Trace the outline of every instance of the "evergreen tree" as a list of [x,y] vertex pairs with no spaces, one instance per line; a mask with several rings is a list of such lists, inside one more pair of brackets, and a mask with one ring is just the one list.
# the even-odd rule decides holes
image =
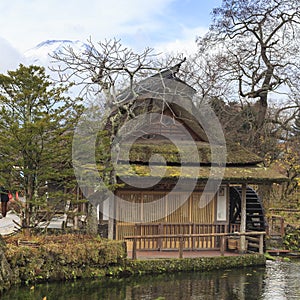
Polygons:
[[20,65],[16,71],[8,71],[8,75],[0,75],[0,183],[10,190],[17,191],[24,196],[25,201],[21,210],[22,228],[29,228],[37,224],[37,208],[54,212],[61,203],[76,198],[76,185],[72,165],[72,137],[75,126],[82,110],[80,99],[73,100],[66,95],[68,87],[61,85],[57,87],[52,83],[42,67]]

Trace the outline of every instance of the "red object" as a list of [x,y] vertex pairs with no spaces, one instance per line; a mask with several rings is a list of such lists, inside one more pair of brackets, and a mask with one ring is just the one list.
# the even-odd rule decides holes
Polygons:
[[8,198],[11,199],[13,198],[12,194],[9,192],[8,194]]

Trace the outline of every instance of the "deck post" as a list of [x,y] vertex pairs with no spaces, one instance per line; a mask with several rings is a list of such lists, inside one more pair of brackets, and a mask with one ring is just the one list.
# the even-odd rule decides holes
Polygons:
[[284,223],[284,219],[285,218],[281,217],[280,222],[280,232],[282,238],[285,234]]
[[225,235],[221,236],[221,243],[220,248],[221,256],[224,256],[225,246],[225,236],[223,236]]
[[[196,227],[195,223],[193,223],[192,228],[192,234],[195,234],[196,232]],[[196,249],[195,248],[195,239],[196,238],[192,237],[192,250]]]
[[264,235],[262,234],[260,234],[259,239],[259,254],[263,254],[264,253],[263,249]]
[[[242,188],[241,207],[241,218],[240,233],[245,233],[246,231],[246,183],[244,183],[242,184]],[[239,252],[242,254],[246,252],[246,238],[245,234],[242,234],[240,237],[240,247]]]
[[133,242],[132,255],[132,259],[135,260],[137,259],[137,255],[136,251],[137,245],[137,241],[135,237],[133,240]]
[[[164,224],[160,223],[158,225],[158,235],[162,235],[164,231],[163,229],[163,225]],[[162,247],[162,239],[160,238],[158,238],[157,241],[158,250],[161,251]]]
[[179,258],[183,258],[183,253],[184,241],[184,237],[182,236],[180,237],[179,246]]

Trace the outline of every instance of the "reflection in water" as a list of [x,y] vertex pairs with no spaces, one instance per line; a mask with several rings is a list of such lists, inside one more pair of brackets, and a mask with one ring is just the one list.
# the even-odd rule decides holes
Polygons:
[[264,291],[260,299],[267,300],[296,299],[300,299],[300,261],[287,262],[283,262],[277,261],[278,262],[267,263],[266,274],[264,282]]
[[200,272],[133,277],[122,279],[107,279],[87,281],[85,280],[79,280],[74,282],[41,284],[34,287],[28,286],[15,288],[5,293],[1,299],[23,299],[42,299],[46,296],[48,300],[54,299],[59,300],[97,299],[128,300],[169,299],[174,300],[179,299],[194,300],[198,299],[213,300],[217,299],[224,300],[270,299],[274,300],[287,299],[300,299],[300,274],[299,270],[300,264],[296,263],[270,262],[269,261],[266,268],[253,268],[217,271],[213,272]]

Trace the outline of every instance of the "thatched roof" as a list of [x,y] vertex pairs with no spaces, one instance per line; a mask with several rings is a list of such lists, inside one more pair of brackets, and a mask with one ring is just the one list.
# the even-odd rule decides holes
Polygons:
[[187,175],[189,169],[192,175],[195,171],[195,167],[198,175],[197,179],[200,182],[205,182],[209,179],[213,180],[214,179],[218,180],[221,179],[223,183],[239,184],[244,183],[252,184],[269,183],[281,183],[287,181],[287,177],[282,175],[274,169],[256,165],[257,166],[237,167],[226,167],[224,174],[220,168],[212,168],[208,166],[202,166],[198,167],[188,166],[184,172],[185,174],[183,177],[181,167],[177,166],[149,166],[134,164],[130,165],[118,165],[117,176],[121,178],[129,178],[141,181],[156,178],[163,181],[175,181],[181,178],[188,180],[194,178]]
[[179,70],[181,65],[185,60],[184,58],[181,62],[174,66],[159,72],[145,79],[135,83],[133,86],[127,88],[117,97],[117,101],[123,105],[130,102],[134,101],[140,97],[144,99],[150,98],[163,100],[169,102],[174,96],[178,96],[186,98],[191,98],[195,95],[197,91],[192,87],[185,82],[180,79],[176,76]]
[[[170,69],[148,78],[140,82],[130,89],[125,90],[119,98],[120,103],[128,108],[135,115],[151,113],[163,114],[170,113],[194,135],[195,141],[183,142],[178,147],[165,138],[144,139],[140,136],[137,140],[126,149],[126,143],[122,143],[122,150],[129,154],[129,161],[121,155],[118,159],[118,164],[117,176],[135,178],[139,181],[157,177],[162,180],[177,180],[181,175],[181,164],[191,169],[191,174],[197,174],[198,181],[204,181],[213,176],[217,178],[218,174],[211,173],[211,166],[215,165],[212,156],[212,145],[215,152],[226,153],[226,168],[222,182],[239,183],[284,182],[287,178],[271,168],[266,168],[261,165],[262,159],[250,151],[237,144],[226,144],[219,143],[219,137],[213,122],[204,129],[199,121],[202,117],[206,121],[210,118],[209,111],[199,111],[195,106],[192,99],[196,91],[187,84],[176,77],[176,69]],[[135,132],[145,132],[145,136],[151,132],[153,125],[145,118],[139,128],[134,128]],[[165,167],[160,159],[156,159],[155,154],[162,156],[166,165]],[[126,118],[119,120],[120,127],[128,118],[128,110]],[[182,153],[189,159],[182,164]],[[129,130],[128,138],[135,136]],[[189,175],[187,171],[184,176],[188,179]],[[151,168],[147,165],[151,158]],[[113,111],[114,115],[119,108]],[[213,135],[213,139],[207,138]]]
[[[165,160],[168,165],[177,165],[181,164],[181,153],[183,152],[187,153],[190,158],[190,163],[197,162],[201,164],[209,165],[212,163],[211,154],[211,144],[204,142],[194,142],[198,151],[194,153],[194,145],[188,145],[183,143],[178,147],[169,141],[163,140],[141,140],[128,147],[125,152],[128,151],[130,161],[137,164],[147,164],[152,156],[152,163],[156,163],[154,154],[160,154]],[[262,160],[259,156],[237,144],[228,144],[224,150],[224,146],[214,146],[222,152],[226,151],[226,164],[238,166],[255,165],[262,162]],[[118,161],[122,162],[122,157],[120,157]],[[121,146],[126,148],[126,144]]]

